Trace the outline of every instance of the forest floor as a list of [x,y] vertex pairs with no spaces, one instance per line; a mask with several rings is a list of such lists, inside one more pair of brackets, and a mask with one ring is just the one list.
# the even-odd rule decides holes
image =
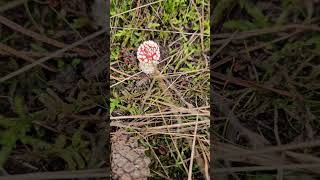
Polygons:
[[319,19],[320,11],[318,1],[283,0],[285,1],[218,0],[213,7],[213,24],[211,45],[213,49],[212,74],[212,85],[213,95],[217,101],[213,101],[215,121],[212,128],[216,138],[213,144],[213,151],[215,167],[214,174],[219,179],[252,179],[256,180],[277,179],[295,179],[319,177],[319,155],[320,111],[320,68],[319,54],[320,46],[320,36]]
[[[209,149],[209,119],[210,111],[209,98],[210,88],[209,55],[210,49],[209,0],[195,0],[187,1],[183,0],[153,1],[144,0],[130,1],[121,0],[111,2],[110,14],[111,26],[111,36],[110,40],[111,60],[110,68],[111,90],[110,108],[111,114],[111,126],[115,125],[112,132],[124,128],[118,128],[124,126],[128,133],[138,138],[140,144],[147,149],[146,154],[151,159],[150,170],[153,179],[186,179],[189,175],[193,179],[203,179],[209,176],[208,171],[210,154]],[[160,63],[157,67],[161,73],[164,84],[152,75],[146,75],[140,71],[136,54],[137,50],[140,44],[148,40],[154,40],[160,47]]]
[[[110,41],[105,32],[86,42],[81,42],[87,37],[102,29],[107,24],[103,1],[90,1],[74,0],[62,1],[16,0],[14,1],[2,1],[0,5],[1,42],[0,47],[0,84],[0,115],[0,157],[1,175],[44,172],[33,178],[43,178],[48,176],[48,171],[59,171],[55,175],[60,178],[73,176],[80,177],[105,177],[106,173],[101,170],[109,165],[106,156],[110,147],[105,129],[108,109],[110,112],[112,137],[114,132],[122,130],[139,139],[139,146],[144,147],[151,162],[149,168],[153,179],[181,179],[189,176],[196,180],[208,177],[209,157],[209,48],[209,37],[210,33],[209,20],[209,0],[183,0],[153,1],[148,0],[126,1],[110,1]],[[158,67],[165,80],[165,88],[151,77],[140,72],[136,55],[137,47],[145,40],[153,40],[160,45],[161,61]],[[80,44],[77,48],[66,50],[74,41]],[[107,42],[110,46],[110,63],[108,55]],[[110,85],[110,105],[108,98],[108,85]],[[40,60],[46,61],[38,65],[33,62]],[[110,83],[106,74],[110,68]],[[70,170],[86,170],[92,169],[84,172]]]
[[[105,130],[107,114],[106,72],[107,68],[106,48],[106,33],[102,32],[85,42],[84,38],[99,30],[103,24],[96,17],[92,10],[94,6],[93,1],[74,0],[62,1],[54,0],[46,1],[20,0],[10,1],[0,1],[0,84],[0,171],[0,175],[33,173],[55,171],[65,171],[102,168],[107,166],[106,157],[106,141],[107,135]],[[69,45],[76,42],[81,45],[68,51]],[[35,65],[34,61],[48,59],[39,65]],[[47,173],[33,178],[48,177]],[[92,176],[106,176],[106,171],[102,174]],[[84,176],[79,173],[74,176]],[[66,174],[61,172],[60,177]]]

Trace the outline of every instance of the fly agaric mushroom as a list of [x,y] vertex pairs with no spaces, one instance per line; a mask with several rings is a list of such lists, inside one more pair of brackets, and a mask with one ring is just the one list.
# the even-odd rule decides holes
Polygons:
[[159,62],[158,60],[160,59],[160,52],[158,44],[153,41],[149,40],[142,43],[139,47],[137,53],[137,57],[139,61],[139,66],[142,71],[147,74],[151,74],[154,73],[156,66]]

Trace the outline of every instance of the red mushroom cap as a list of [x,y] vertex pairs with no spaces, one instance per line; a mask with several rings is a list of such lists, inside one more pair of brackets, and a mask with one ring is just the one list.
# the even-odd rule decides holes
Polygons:
[[152,62],[157,64],[160,57],[160,53],[159,46],[153,41],[149,40],[142,43],[139,47],[137,53],[137,57],[140,62],[148,63]]

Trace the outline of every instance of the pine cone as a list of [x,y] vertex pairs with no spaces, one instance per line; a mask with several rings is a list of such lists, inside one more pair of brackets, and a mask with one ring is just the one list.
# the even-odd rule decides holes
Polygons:
[[138,142],[134,138],[127,135],[122,131],[117,131],[112,138],[112,175],[113,179],[126,180],[147,180],[147,177],[150,176],[150,172],[149,168],[150,160],[145,154],[145,149],[138,147]]

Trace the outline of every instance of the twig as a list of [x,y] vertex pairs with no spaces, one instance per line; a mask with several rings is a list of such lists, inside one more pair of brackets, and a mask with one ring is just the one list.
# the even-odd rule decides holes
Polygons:
[[193,162],[195,151],[195,147],[196,139],[198,124],[198,117],[197,115],[196,122],[194,131],[194,135],[192,143],[191,158],[189,166],[188,179],[188,180],[192,180],[192,174]]
[[204,124],[208,124],[208,125],[210,124],[210,120],[201,120],[203,121],[192,122],[186,123],[176,124],[165,126],[149,127],[148,126],[148,130],[156,130],[170,128],[177,128],[185,126],[197,125]]
[[129,119],[135,119],[152,118],[158,118],[163,116],[166,117],[177,117],[182,116],[180,117],[187,116],[198,116],[196,115],[201,116],[209,116],[209,114],[204,114],[197,113],[193,114],[183,114],[167,115],[140,115],[126,116],[122,116],[110,117],[111,120]]

